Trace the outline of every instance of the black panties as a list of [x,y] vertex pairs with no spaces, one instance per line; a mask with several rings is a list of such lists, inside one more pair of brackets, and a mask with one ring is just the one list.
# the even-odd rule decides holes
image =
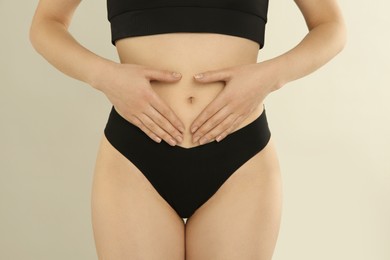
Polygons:
[[182,218],[188,218],[203,204],[212,197],[228,178],[241,166],[265,147],[269,141],[271,136],[265,112],[265,108],[260,116],[247,125],[231,133],[219,142],[215,141],[189,148],[178,146],[172,146],[164,141],[157,143],[136,126],[132,124],[119,115],[113,105],[104,132],[105,136],[113,146],[142,172],[156,190],[178,214]]

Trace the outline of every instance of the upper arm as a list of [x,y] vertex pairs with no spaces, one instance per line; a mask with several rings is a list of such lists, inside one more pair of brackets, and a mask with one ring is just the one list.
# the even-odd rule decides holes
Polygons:
[[40,0],[34,15],[33,22],[43,19],[49,19],[54,20],[61,23],[68,28],[71,22],[72,17],[78,5],[80,4],[81,0]]
[[341,11],[338,5],[337,0],[294,0],[304,17],[307,25],[310,30],[320,24],[330,22],[343,22],[343,19]]

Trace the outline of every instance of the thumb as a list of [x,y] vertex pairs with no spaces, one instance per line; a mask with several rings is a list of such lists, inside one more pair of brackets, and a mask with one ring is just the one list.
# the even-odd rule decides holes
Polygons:
[[173,81],[177,81],[179,78],[180,80],[182,76],[180,73],[172,71],[162,70],[150,69],[146,69],[145,73],[145,77],[149,79],[149,80],[168,81],[168,82]]
[[195,80],[197,81],[206,83],[207,82],[226,81],[227,81],[230,79],[231,75],[230,71],[226,69],[221,69],[223,70],[208,71],[196,74],[197,75],[194,75]]

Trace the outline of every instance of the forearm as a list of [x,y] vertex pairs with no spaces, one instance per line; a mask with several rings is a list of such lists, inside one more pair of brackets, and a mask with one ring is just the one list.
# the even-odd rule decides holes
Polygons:
[[94,87],[99,75],[107,69],[114,62],[97,55],[80,45],[68,31],[65,25],[54,20],[48,19],[41,19],[33,22],[30,29],[30,41],[37,52],[41,55],[50,63],[59,70],[65,74],[76,79],[84,82]]
[[280,88],[289,82],[303,77],[313,72],[328,62],[342,50],[345,44],[346,38],[345,25],[341,22],[327,22],[329,23],[324,23],[312,29],[299,44],[287,52],[268,61],[273,64],[277,71],[278,79],[278,83],[272,91]]

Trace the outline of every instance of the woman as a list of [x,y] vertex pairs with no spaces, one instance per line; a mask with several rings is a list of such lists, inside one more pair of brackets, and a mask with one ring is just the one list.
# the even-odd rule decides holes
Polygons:
[[272,59],[257,64],[257,56],[264,43],[264,31],[267,18],[268,0],[223,1],[196,0],[178,3],[174,1],[108,0],[107,4],[112,33],[111,42],[117,47],[120,63],[103,58],[83,47],[67,32],[72,16],[80,0],[40,0],[30,30],[30,37],[33,47],[54,66],[64,73],[87,84],[104,93],[113,105],[101,142],[95,168],[92,192],[92,221],[95,241],[99,259],[200,259],[271,259],[279,231],[282,203],[281,175],[276,151],[267,123],[264,101],[268,94],[279,89],[287,83],[315,71],[342,50],[345,43],[345,26],[336,0],[295,0],[309,27],[309,33],[294,49]]

